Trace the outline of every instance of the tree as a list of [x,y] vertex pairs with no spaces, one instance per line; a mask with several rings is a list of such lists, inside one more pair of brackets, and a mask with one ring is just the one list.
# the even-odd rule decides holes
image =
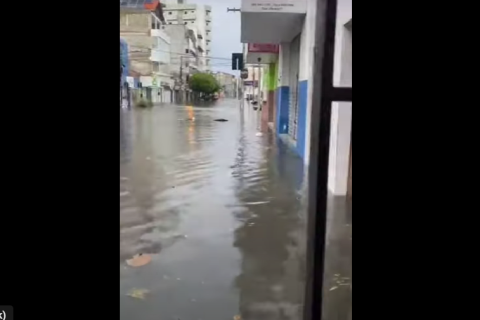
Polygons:
[[196,73],[190,76],[189,82],[189,86],[191,90],[198,93],[211,94],[218,92],[220,90],[220,86],[218,82],[212,74],[206,73]]

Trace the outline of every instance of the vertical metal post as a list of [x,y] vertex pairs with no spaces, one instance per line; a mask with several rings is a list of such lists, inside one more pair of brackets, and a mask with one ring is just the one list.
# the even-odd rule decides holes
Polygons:
[[261,114],[262,98],[261,81],[262,77],[261,72],[262,72],[260,63],[257,67],[258,73],[258,77],[257,102],[257,129],[260,130],[261,126]]
[[[244,80],[245,79],[241,78],[241,91],[242,95],[241,100],[241,107],[244,108],[245,100],[245,89]],[[246,44],[242,43],[242,56],[243,62],[244,62],[242,67],[245,68],[246,64],[245,49],[245,45]],[[247,71],[248,73],[248,69],[247,67]]]
[[184,98],[183,81],[183,55],[180,55],[180,62],[179,79],[180,77],[179,82],[180,86],[179,90],[180,94],[180,102],[183,102]]

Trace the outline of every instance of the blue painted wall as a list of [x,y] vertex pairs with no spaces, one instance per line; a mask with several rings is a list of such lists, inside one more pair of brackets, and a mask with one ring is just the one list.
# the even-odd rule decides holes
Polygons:
[[125,83],[126,81],[126,77],[127,77],[129,73],[129,69],[130,65],[129,66],[128,49],[128,45],[126,41],[120,38],[120,57],[122,62],[124,66],[122,74],[122,83]]
[[289,86],[281,86],[277,88],[277,104],[276,109],[277,107],[276,114],[276,134],[283,134],[288,133],[288,125],[289,103]]
[[303,160],[305,156],[306,136],[307,112],[307,102],[308,84],[308,80],[304,80],[299,82],[298,93],[298,110],[297,133],[297,137],[296,152],[300,156]]

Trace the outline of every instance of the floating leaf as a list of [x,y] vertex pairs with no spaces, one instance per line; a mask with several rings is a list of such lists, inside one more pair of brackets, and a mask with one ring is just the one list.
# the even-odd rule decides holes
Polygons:
[[128,265],[132,266],[133,267],[137,267],[142,266],[148,264],[151,260],[151,256],[149,255],[140,253],[140,254],[134,256],[133,258],[126,261]]
[[145,299],[145,295],[150,292],[148,291],[150,290],[142,289],[132,289],[130,293],[126,294],[129,296],[138,299]]

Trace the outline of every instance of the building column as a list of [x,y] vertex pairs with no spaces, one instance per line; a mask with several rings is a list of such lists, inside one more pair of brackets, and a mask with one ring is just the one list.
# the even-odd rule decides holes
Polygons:
[[276,67],[275,63],[270,63],[266,69],[264,75],[264,85],[266,96],[265,98],[267,103],[262,106],[262,130],[268,131],[268,123],[273,121],[274,99],[275,95],[276,81]]
[[[347,195],[350,166],[351,140],[352,116],[352,103],[348,102],[332,103],[331,135],[330,144],[329,173],[329,178],[328,185],[330,190],[334,195],[343,196]],[[339,38],[337,41],[340,51],[336,53],[336,59],[339,60],[339,66],[334,78],[336,85],[348,87],[352,87],[352,34],[351,25],[347,26],[340,26]]]
[[329,165],[329,176],[328,187],[333,194],[337,196],[345,196],[347,193],[349,166],[351,145],[350,147],[351,139],[352,109],[352,104],[349,102],[344,102],[340,103],[332,103],[331,126],[330,146]]
[[276,134],[284,134],[288,133],[289,100],[290,89],[289,84],[289,67],[290,45],[289,43],[283,43],[280,45],[279,60],[279,76],[277,85],[276,96]]

